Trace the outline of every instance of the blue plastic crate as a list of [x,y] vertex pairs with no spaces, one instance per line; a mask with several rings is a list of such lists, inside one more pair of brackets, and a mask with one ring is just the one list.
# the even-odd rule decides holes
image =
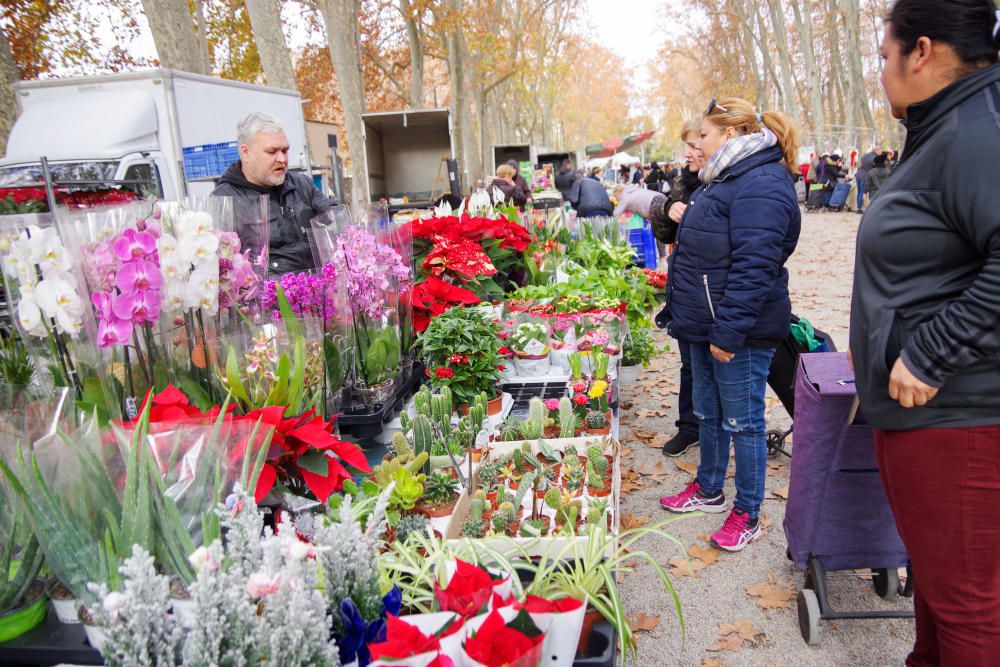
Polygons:
[[658,261],[656,241],[650,225],[647,221],[641,229],[633,229],[629,231],[629,240],[635,251],[635,263],[646,268],[656,269]]

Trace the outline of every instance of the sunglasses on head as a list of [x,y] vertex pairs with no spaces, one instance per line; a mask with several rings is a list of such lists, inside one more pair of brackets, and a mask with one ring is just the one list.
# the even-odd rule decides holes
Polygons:
[[717,103],[717,101],[714,97],[709,104],[707,109],[705,113],[706,116],[710,115],[716,109],[718,109],[725,113],[729,113],[729,110],[725,107]]

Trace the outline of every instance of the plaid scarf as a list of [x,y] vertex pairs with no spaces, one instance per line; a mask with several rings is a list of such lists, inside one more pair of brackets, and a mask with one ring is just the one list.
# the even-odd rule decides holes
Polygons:
[[761,132],[738,136],[726,142],[709,160],[699,173],[699,179],[706,185],[711,183],[726,169],[748,157],[774,146],[778,141],[776,136],[768,127],[763,127]]

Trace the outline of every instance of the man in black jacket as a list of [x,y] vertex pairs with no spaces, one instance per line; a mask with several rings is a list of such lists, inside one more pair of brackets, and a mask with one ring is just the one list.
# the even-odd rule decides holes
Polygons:
[[312,269],[315,265],[308,237],[311,219],[336,205],[336,200],[322,194],[305,174],[288,172],[288,141],[279,120],[268,114],[254,111],[237,126],[240,159],[228,168],[213,191],[212,196],[229,196],[233,198],[236,229],[245,248],[250,248],[254,256],[263,245],[260,229],[262,196],[268,197],[268,275],[275,275]]
[[579,176],[573,168],[573,163],[569,158],[562,160],[561,169],[555,177],[555,187],[562,195],[564,201],[569,201],[569,195],[574,183],[578,180]]

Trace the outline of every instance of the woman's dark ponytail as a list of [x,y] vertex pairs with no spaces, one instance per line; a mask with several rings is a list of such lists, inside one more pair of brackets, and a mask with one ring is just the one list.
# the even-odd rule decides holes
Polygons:
[[902,55],[907,55],[913,51],[920,36],[949,45],[967,68],[997,63],[1000,49],[1000,33],[997,29],[997,8],[993,0],[895,0],[886,19],[892,34],[901,44]]

